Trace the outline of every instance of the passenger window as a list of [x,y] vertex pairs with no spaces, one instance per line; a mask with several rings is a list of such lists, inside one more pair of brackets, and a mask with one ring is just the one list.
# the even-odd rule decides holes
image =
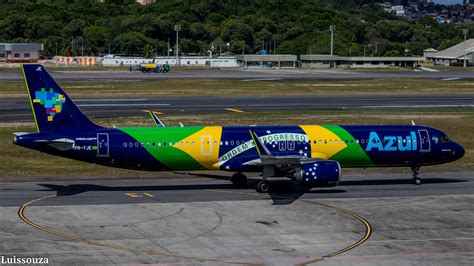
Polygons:
[[127,143],[125,141],[123,144],[123,147],[127,147]]
[[236,145],[240,145],[240,141],[237,140],[236,143]]
[[228,141],[225,141],[225,144],[226,146],[229,145]]

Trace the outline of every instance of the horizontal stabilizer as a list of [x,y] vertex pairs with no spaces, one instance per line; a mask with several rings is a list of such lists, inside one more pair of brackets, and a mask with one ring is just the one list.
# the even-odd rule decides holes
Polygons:
[[16,136],[20,136],[29,134],[31,133],[23,132],[14,132],[13,134]]
[[62,139],[46,140],[37,140],[34,142],[42,143],[59,150],[62,151],[70,150],[74,148],[75,143],[74,140],[69,139],[65,138],[60,138]]

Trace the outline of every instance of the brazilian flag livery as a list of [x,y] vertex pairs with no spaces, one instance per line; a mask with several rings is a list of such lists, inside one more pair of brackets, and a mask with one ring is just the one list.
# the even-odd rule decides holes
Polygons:
[[274,176],[281,175],[316,184],[317,175],[322,176],[332,170],[333,178],[328,184],[336,184],[340,175],[340,167],[406,166],[416,168],[425,165],[432,165],[450,162],[461,158],[464,153],[462,146],[451,140],[440,130],[424,126],[412,125],[304,125],[282,126],[214,126],[166,127],[158,120],[157,127],[129,128],[104,128],[93,123],[84,115],[64,91],[41,65],[24,65],[22,68],[38,133],[17,133],[14,140],[15,144],[48,153],[93,163],[122,168],[156,171],[163,170],[220,170],[238,172],[262,172],[264,176]]

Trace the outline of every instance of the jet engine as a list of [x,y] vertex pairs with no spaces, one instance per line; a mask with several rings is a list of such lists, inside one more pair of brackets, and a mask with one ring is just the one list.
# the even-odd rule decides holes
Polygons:
[[337,186],[340,180],[341,174],[341,169],[340,165],[337,161],[325,160],[303,163],[290,177],[296,181],[300,186],[307,187],[330,187]]

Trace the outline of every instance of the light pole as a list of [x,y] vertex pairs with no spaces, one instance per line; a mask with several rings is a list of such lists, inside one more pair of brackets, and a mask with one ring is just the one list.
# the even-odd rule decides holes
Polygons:
[[175,53],[176,59],[176,65],[179,65],[179,31],[181,31],[181,25],[177,24],[175,26],[174,24],[174,29],[176,32],[176,48],[175,52],[176,54]]
[[329,29],[331,33],[331,42],[330,55],[333,56],[333,52],[334,48],[333,50],[334,42],[334,32],[336,28],[336,26],[334,25],[330,25],[330,28]]
[[464,63],[463,65],[465,69],[467,66],[466,45],[467,39],[468,29],[463,29],[464,39]]

